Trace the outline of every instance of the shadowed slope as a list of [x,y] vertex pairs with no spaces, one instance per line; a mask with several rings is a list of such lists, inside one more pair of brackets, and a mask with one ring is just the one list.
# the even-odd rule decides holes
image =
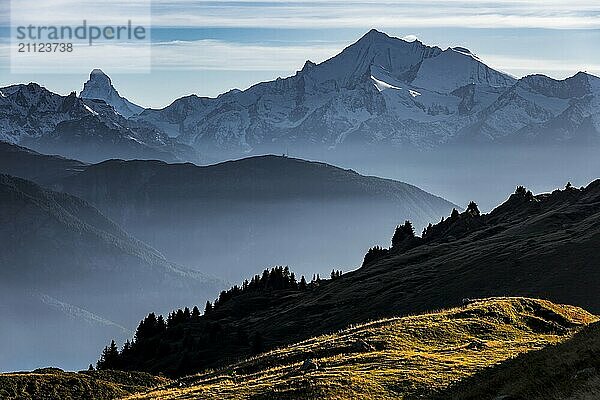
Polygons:
[[[288,289],[263,293],[247,292],[222,302],[210,315],[201,317],[197,323],[184,324],[176,329],[201,341],[202,345],[196,348],[185,347],[183,336],[158,335],[150,339],[151,346],[134,354],[127,368],[176,374],[183,362],[187,362],[190,371],[221,365],[251,354],[252,348],[248,341],[240,341],[235,333],[242,329],[249,337],[260,335],[264,350],[340,329],[348,325],[378,318],[424,312],[460,304],[462,299],[512,295],[544,298],[563,303],[573,303],[595,312],[600,311],[600,302],[596,294],[600,279],[600,255],[597,251],[600,239],[600,180],[583,189],[572,188],[536,196],[521,190],[490,214],[480,215],[471,210],[454,216],[428,229],[423,238],[413,237],[400,242],[382,256],[371,260],[359,269],[332,280],[324,281],[309,290],[301,291]],[[161,343],[178,349],[162,355],[156,350]],[[216,326],[219,333],[213,340],[205,340]]]

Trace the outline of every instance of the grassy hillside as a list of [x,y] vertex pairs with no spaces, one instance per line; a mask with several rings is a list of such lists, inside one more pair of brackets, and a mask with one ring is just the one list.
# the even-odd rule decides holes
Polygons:
[[490,366],[524,353],[567,340],[583,326],[596,321],[596,317],[577,307],[557,305],[547,301],[522,298],[494,298],[471,302],[465,306],[430,314],[388,319],[351,327],[334,334],[318,337],[270,352],[224,368],[185,378],[150,392],[134,395],[130,399],[175,399],[194,398],[226,400],[231,399],[276,400],[295,399],[405,399],[428,398],[446,388],[458,380],[467,378]]
[[485,370],[455,385],[438,396],[436,400],[489,400],[502,398],[519,400],[523,399],[532,400],[590,400],[600,398],[600,324],[595,323],[579,331],[573,338],[553,346],[549,346],[539,351],[523,354],[504,363]]
[[493,212],[481,215],[474,210],[458,213],[427,229],[423,237],[407,236],[391,248],[370,256],[361,268],[302,291],[293,289],[248,291],[220,302],[213,312],[194,321],[184,322],[164,331],[160,330],[134,346],[131,354],[120,368],[179,376],[210,368],[216,368],[253,355],[252,337],[260,337],[260,349],[264,351],[342,329],[349,325],[388,317],[419,313],[460,305],[463,298],[480,298],[502,296],[545,298],[558,303],[573,304],[596,313],[600,312],[600,298],[596,295],[600,280],[600,254],[597,250],[600,242],[600,180],[582,189],[570,188],[536,196],[521,188]]
[[167,379],[143,373],[132,373],[113,371],[104,371],[66,372],[53,368],[48,368],[26,373],[10,373],[0,374],[0,398],[6,400],[69,400],[73,399],[100,400],[116,399],[140,391],[144,391],[151,387],[169,383]]

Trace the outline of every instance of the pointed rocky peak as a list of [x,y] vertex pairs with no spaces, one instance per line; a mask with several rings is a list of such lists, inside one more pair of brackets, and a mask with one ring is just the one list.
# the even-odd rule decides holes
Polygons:
[[90,73],[90,79],[91,79],[95,77],[104,77],[110,79],[101,69],[98,68],[94,68]]
[[144,109],[136,104],[132,103],[125,98],[120,96],[119,92],[115,89],[109,76],[100,69],[95,69],[91,71],[89,79],[84,85],[82,92],[80,93],[80,97],[84,99],[97,100],[102,100],[113,107],[116,112],[127,118],[141,113]]
[[335,81],[338,87],[352,87],[370,77],[371,67],[380,67],[393,77],[398,78],[425,59],[435,56],[441,52],[440,48],[427,46],[418,41],[410,42],[397,38],[391,37],[379,31],[372,29],[357,41],[332,58],[322,63],[307,69],[303,69],[315,82],[320,83],[328,81]]
[[112,86],[112,83],[110,77],[104,73],[101,69],[95,69],[91,71],[88,83],[93,82],[95,82],[101,84],[108,85]]
[[318,64],[316,64],[310,60],[307,60],[304,65],[301,71],[305,72],[315,67]]
[[117,90],[113,87],[112,82],[109,76],[99,69],[95,69],[90,72],[89,80],[84,85],[83,91],[81,93],[79,97],[91,99],[100,99],[105,100],[109,96],[116,96],[120,97]]
[[370,42],[383,41],[392,39],[391,37],[386,34],[375,29],[372,29],[360,38],[357,43],[366,42]]
[[63,113],[81,112],[85,107],[80,99],[76,96],[76,92],[71,92],[69,95],[64,97],[58,110]]

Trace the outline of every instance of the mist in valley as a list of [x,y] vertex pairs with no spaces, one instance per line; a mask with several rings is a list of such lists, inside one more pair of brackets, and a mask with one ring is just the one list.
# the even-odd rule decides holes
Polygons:
[[451,146],[427,150],[358,146],[330,152],[298,150],[297,156],[318,160],[324,160],[340,167],[351,168],[362,174],[377,176],[412,183],[424,190],[442,197],[464,208],[471,201],[475,201],[482,212],[488,212],[505,201],[518,185],[523,185],[535,193],[549,192],[557,188],[563,188],[569,180],[575,187],[583,186],[596,179],[600,170],[600,147],[596,145],[581,145],[565,144],[564,146],[520,145],[503,146],[481,145]]

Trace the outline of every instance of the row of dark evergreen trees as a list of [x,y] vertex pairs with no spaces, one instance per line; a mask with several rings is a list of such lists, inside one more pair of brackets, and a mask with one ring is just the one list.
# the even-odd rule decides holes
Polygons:
[[[468,205],[466,209],[462,214],[454,208],[451,213],[450,217],[446,219],[442,217],[440,222],[434,225],[430,223],[423,231],[420,238],[416,237],[413,225],[408,219],[404,224],[396,226],[392,239],[390,249],[379,246],[375,246],[369,249],[364,258],[363,262],[363,266],[388,255],[389,253],[411,244],[413,245],[434,240],[454,225],[461,222],[467,222],[467,228],[469,222],[477,221],[481,221],[481,214],[477,204],[472,200]],[[535,198],[532,193],[523,186],[517,186],[514,195],[529,201]],[[570,191],[575,190],[569,181],[565,187],[565,191]]]
[[461,215],[472,218],[480,217],[480,212],[476,203],[471,201],[462,215],[454,208],[451,213],[450,217],[447,219],[442,218],[439,224],[433,225],[431,223],[424,229],[420,238],[416,236],[414,228],[411,222],[406,219],[405,223],[396,227],[393,234],[390,248],[386,248],[379,246],[375,246],[369,249],[364,258],[363,265],[367,265],[387,255],[391,252],[396,251],[402,248],[408,248],[413,247],[425,240],[429,240],[439,229],[443,225],[455,222],[461,219]]
[[[194,366],[189,357],[189,353],[201,353],[216,348],[219,342],[233,343],[238,346],[246,346],[253,353],[264,351],[264,341],[260,332],[248,332],[240,328],[230,331],[219,319],[225,315],[218,315],[221,308],[233,299],[248,294],[256,294],[260,297],[271,297],[276,291],[311,291],[323,282],[317,273],[309,283],[303,275],[298,281],[295,275],[288,267],[278,267],[264,270],[261,275],[255,275],[251,280],[247,280],[240,286],[236,285],[226,291],[222,291],[213,304],[208,300],[202,315],[198,307],[179,309],[170,313],[166,319],[161,315],[150,313],[139,323],[132,341],[126,341],[120,351],[113,340],[110,345],[105,347],[97,363],[97,369],[117,369],[121,370],[134,369],[136,360],[164,357],[174,353],[182,353],[180,366],[174,374],[179,375],[191,372]],[[342,277],[342,270],[333,270],[330,276],[332,280]]]

